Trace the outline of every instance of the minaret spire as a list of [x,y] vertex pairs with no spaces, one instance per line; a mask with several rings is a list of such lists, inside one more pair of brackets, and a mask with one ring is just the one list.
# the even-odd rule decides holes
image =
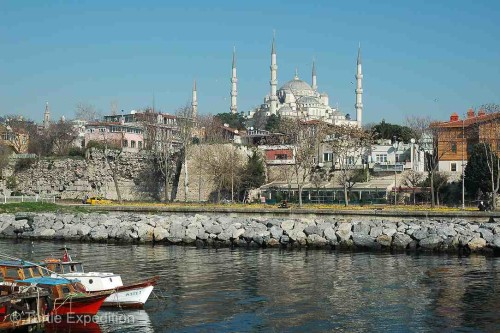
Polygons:
[[237,83],[236,60],[236,51],[234,46],[233,48],[233,54],[232,67],[231,88],[231,94],[230,92],[231,98],[231,103],[230,110],[232,114],[236,114],[237,112]]
[[50,125],[50,113],[49,104],[47,101],[46,104],[44,115],[43,126],[46,129],[48,129]]
[[276,60],[275,36],[275,35],[274,31],[273,34],[272,48],[271,57],[271,65],[270,67],[271,73],[270,88],[271,86],[270,101],[270,109],[269,107],[270,114],[276,114],[277,102],[277,70],[278,68]]
[[192,105],[191,103],[192,109],[192,117],[195,118],[197,117],[197,109],[198,105],[197,98],[197,88],[196,81],[195,79],[193,83],[192,98]]
[[362,85],[363,74],[362,73],[361,50],[361,47],[359,43],[357,61],[357,71],[355,76],[357,83],[355,91],[356,95],[356,102],[355,106],[356,110],[356,120],[360,128],[362,125],[362,113],[363,109],[362,96],[363,92]]
[[312,69],[312,89],[315,91],[317,91],[317,81],[316,72],[315,61],[313,58]]

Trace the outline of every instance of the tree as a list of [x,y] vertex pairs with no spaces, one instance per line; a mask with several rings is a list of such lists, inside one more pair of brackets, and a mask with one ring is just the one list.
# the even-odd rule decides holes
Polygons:
[[410,187],[412,188],[413,198],[413,203],[415,206],[416,202],[416,188],[421,186],[422,182],[425,180],[425,176],[423,173],[414,171],[415,170],[408,170],[404,175],[402,181],[405,186]]
[[6,132],[5,134],[7,137],[6,144],[12,147],[15,153],[25,153],[28,151],[28,147],[30,139],[30,135],[36,128],[36,124],[32,121],[19,116],[14,115],[10,115],[5,117],[5,128]]
[[164,115],[150,110],[140,114],[139,118],[143,125],[144,130],[143,134],[144,138],[144,149],[150,152],[151,161],[153,162],[157,171],[162,175],[161,179],[163,183],[163,196],[165,201],[171,200],[170,185],[175,167],[174,162],[174,157],[178,149],[176,144],[179,140],[178,135],[177,118],[169,118],[170,122],[164,121]]
[[187,202],[188,191],[189,189],[189,185],[187,157],[188,148],[192,144],[193,138],[193,129],[196,121],[193,116],[193,111],[192,107],[187,103],[185,107],[179,108],[176,112],[178,131],[178,135],[180,146],[181,160],[184,166],[184,201]]
[[102,118],[102,115],[100,111],[98,111],[94,105],[87,103],[86,103],[81,102],[76,105],[75,116],[76,119],[85,120],[91,122],[89,121],[94,121],[98,120]]
[[339,166],[339,172],[337,179],[344,189],[344,196],[345,206],[348,206],[349,200],[349,193],[354,184],[364,178],[356,170],[359,166],[358,162],[361,158],[365,151],[370,145],[372,141],[372,136],[370,132],[367,132],[358,127],[349,125],[341,125],[339,126],[332,126],[328,128],[328,136],[325,143],[331,150]]
[[239,113],[220,113],[214,116],[223,124],[228,124],[229,127],[234,128],[239,130],[244,129],[245,129],[245,118]]
[[386,123],[384,119],[378,124],[374,124],[371,128],[372,133],[375,140],[379,139],[383,139],[392,140],[393,137],[397,137],[402,141],[406,143],[410,142],[411,138],[415,138],[416,135],[411,128],[407,126],[403,126],[395,124]]
[[267,122],[265,127],[265,131],[266,130],[273,133],[274,132],[278,131],[279,129],[281,118],[281,116],[279,115],[272,114],[268,117]]
[[262,160],[260,155],[254,150],[251,156],[248,157],[248,160],[242,174],[241,185],[242,191],[244,191],[243,195],[243,199],[245,199],[247,194],[248,194],[249,190],[254,189],[259,187],[265,183],[265,171],[264,164]]
[[449,141],[456,140],[457,135],[453,131],[441,126],[441,123],[437,122],[433,122],[427,117],[408,117],[406,121],[408,125],[412,130],[415,135],[416,142],[425,150],[425,167],[427,171],[430,184],[431,196],[431,207],[435,207],[437,202],[436,198],[435,177],[438,170],[439,162],[443,156],[451,150],[451,146]]
[[77,138],[78,134],[76,130],[73,125],[69,122],[61,120],[59,122],[50,124],[48,136],[52,145],[52,152],[57,155],[62,156],[67,155],[70,148],[73,144],[74,140]]
[[299,206],[302,207],[302,193],[304,185],[309,179],[312,172],[317,164],[317,154],[319,146],[325,137],[326,131],[326,123],[319,121],[306,122],[298,118],[296,119],[282,119],[280,123],[280,132],[285,134],[287,143],[294,145],[294,164],[292,165],[293,171],[298,188],[299,202]]
[[[479,193],[489,193],[494,189],[492,181],[499,178],[499,172],[498,164],[500,160],[498,156],[492,154],[491,149],[489,145],[477,144],[473,148],[468,160],[465,170],[465,177],[464,181],[467,192],[477,197]],[[490,165],[497,165],[493,170],[493,179],[490,175]],[[487,156],[491,156],[492,161],[484,157]]]
[[9,161],[9,157],[12,153],[12,149],[6,145],[1,143],[0,144],[0,179],[3,178],[3,169],[8,165]]

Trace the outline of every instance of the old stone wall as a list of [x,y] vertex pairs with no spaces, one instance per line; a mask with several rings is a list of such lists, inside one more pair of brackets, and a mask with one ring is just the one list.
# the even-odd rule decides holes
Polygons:
[[[13,176],[17,183],[17,191],[27,195],[32,195],[36,194],[54,196],[61,199],[82,199],[84,195],[93,196],[101,196],[109,199],[116,200],[117,196],[111,170],[105,161],[103,152],[96,150],[87,151],[87,157],[61,158],[47,158],[35,159],[30,166],[22,170],[15,171],[15,160],[12,160],[3,177],[3,192],[9,195],[10,191],[6,187],[6,179]],[[120,192],[123,200],[144,200],[149,198],[149,194],[142,191],[139,185],[141,172],[147,170],[150,161],[145,153],[134,154],[124,153],[119,157],[117,171]]]

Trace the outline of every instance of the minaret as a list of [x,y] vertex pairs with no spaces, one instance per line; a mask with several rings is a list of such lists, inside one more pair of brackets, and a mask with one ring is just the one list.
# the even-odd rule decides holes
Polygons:
[[235,49],[234,47],[233,52],[232,68],[231,87],[231,94],[230,92],[231,98],[231,103],[230,110],[232,114],[236,114],[237,112],[237,84],[236,63],[236,56]]
[[277,100],[277,69],[276,58],[275,41],[275,37],[273,36],[272,48],[271,59],[271,67],[270,65],[271,73],[271,77],[270,84],[271,88],[270,101],[270,114],[276,114]]
[[192,93],[192,105],[191,103],[192,109],[192,117],[195,118],[197,117],[197,109],[198,105],[197,98],[197,93],[196,80],[194,80],[193,88]]
[[357,66],[357,70],[355,78],[356,78],[357,84],[355,91],[356,95],[356,102],[355,106],[356,110],[356,120],[360,128],[362,125],[362,110],[363,112],[362,95],[363,93],[362,84],[363,75],[362,72],[361,51],[360,44],[358,49]]
[[317,91],[317,80],[316,73],[315,62],[313,59],[312,70],[312,89],[315,91]]
[[46,129],[48,129],[50,125],[50,115],[49,104],[47,101],[46,104],[44,115],[43,126]]

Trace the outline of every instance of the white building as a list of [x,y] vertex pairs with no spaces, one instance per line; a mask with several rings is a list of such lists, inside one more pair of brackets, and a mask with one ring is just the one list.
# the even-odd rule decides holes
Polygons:
[[[351,117],[342,113],[337,109],[329,105],[329,95],[318,90],[316,68],[314,61],[312,67],[311,85],[299,78],[297,70],[293,79],[287,82],[278,89],[277,70],[278,69],[275,42],[273,37],[271,54],[270,79],[270,93],[264,97],[263,104],[248,113],[248,117],[251,119],[256,112],[265,112],[267,116],[274,115],[279,115],[283,117],[298,117],[304,120],[321,120],[332,124],[339,125],[347,124],[361,126],[362,112],[363,108],[362,99],[363,90],[362,85],[363,73],[362,75],[361,52],[359,47],[358,51],[356,78],[356,102],[355,106],[356,114],[356,120],[351,119]],[[237,92],[236,59],[235,52],[233,55],[231,85],[231,105],[230,109],[232,113],[237,113]]]

